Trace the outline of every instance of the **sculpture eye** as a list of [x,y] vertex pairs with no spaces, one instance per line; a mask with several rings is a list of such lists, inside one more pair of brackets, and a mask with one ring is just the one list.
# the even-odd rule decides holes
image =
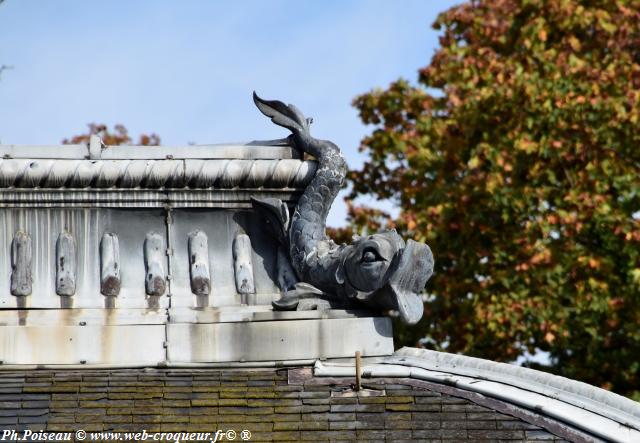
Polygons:
[[369,263],[383,260],[382,258],[374,248],[368,247],[363,250],[361,262]]

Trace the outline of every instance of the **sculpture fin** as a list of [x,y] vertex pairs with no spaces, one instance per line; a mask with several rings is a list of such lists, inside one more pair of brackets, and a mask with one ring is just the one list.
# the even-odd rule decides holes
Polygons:
[[303,282],[299,282],[295,284],[295,291],[298,297],[298,298],[302,298],[317,297],[324,295],[323,291],[317,288],[310,284]]
[[253,97],[254,102],[258,108],[265,116],[270,117],[272,122],[288,129],[295,133],[309,133],[309,122],[298,108],[291,104],[287,105],[281,101],[273,100],[265,100],[259,97],[254,90]]
[[284,245],[288,245],[289,211],[285,203],[278,199],[274,198],[266,198],[250,197],[253,203],[266,218],[272,232],[280,244]]
[[278,300],[272,302],[272,306],[277,310],[293,310],[297,308],[300,300],[315,298],[322,298],[327,297],[325,293],[319,289],[307,283],[301,282],[295,283],[295,288],[286,292],[285,295]]

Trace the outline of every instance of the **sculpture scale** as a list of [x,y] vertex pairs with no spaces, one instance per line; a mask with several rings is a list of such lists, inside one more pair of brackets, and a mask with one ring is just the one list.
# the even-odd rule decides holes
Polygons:
[[[253,199],[254,203],[261,208],[288,258],[300,283],[293,282],[285,283],[285,295],[273,304],[275,309],[287,310],[316,308],[324,303],[333,306],[351,306],[360,303],[372,308],[387,310],[397,310],[402,321],[408,324],[416,324],[423,315],[423,304],[420,294],[433,271],[433,257],[430,249],[426,244],[409,240],[405,243],[394,229],[362,237],[355,237],[350,245],[337,245],[326,236],[326,220],[330,207],[344,182],[347,171],[347,164],[338,147],[332,142],[313,138],[309,132],[310,121],[295,106],[276,101],[263,100],[254,93],[254,101],[259,110],[276,124],[292,131],[287,140],[296,148],[315,157],[318,165],[315,175],[304,191],[290,217],[288,207],[278,199]],[[303,303],[314,298],[314,303]]]

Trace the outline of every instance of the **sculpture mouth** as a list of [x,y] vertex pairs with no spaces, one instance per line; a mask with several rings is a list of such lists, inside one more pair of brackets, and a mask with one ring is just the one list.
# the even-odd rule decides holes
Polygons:
[[374,239],[367,239],[360,244],[358,250],[360,254],[359,260],[364,264],[373,263],[383,261],[390,262],[393,258],[393,251],[388,251],[389,247],[385,248],[383,243],[378,240]]

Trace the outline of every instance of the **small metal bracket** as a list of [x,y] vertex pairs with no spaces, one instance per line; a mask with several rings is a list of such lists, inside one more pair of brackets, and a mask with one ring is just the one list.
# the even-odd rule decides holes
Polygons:
[[361,352],[356,350],[355,355],[355,371],[356,381],[354,389],[356,391],[360,391],[361,389]]

